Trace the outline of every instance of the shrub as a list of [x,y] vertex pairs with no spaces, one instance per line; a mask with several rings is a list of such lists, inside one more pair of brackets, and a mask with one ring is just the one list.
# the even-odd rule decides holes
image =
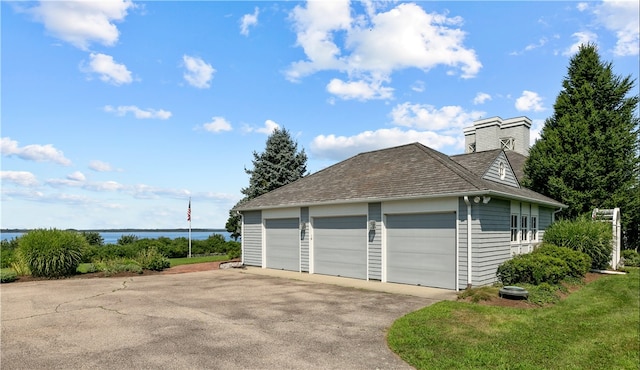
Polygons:
[[537,285],[544,282],[552,284],[556,284],[568,275],[569,268],[566,262],[558,258],[539,253],[531,254],[519,255],[505,262],[498,267],[497,272],[497,277],[499,281],[506,285],[522,283],[527,283]]
[[170,261],[155,248],[153,247],[139,252],[136,260],[140,265],[144,269],[153,270],[157,271],[161,271],[165,269],[170,267]]
[[633,267],[640,267],[640,254],[634,250],[623,250],[622,252],[622,256],[624,260],[624,266]]
[[100,246],[104,245],[104,239],[100,233],[98,232],[92,232],[86,231],[81,233],[85,238],[90,246]]
[[230,260],[231,259],[235,259],[241,257],[242,253],[241,248],[241,244],[240,242],[232,241],[228,241],[227,244],[227,250],[226,252]]
[[126,235],[121,235],[121,237],[117,240],[117,244],[120,245],[125,245],[135,243],[140,238],[134,234],[130,234]]
[[544,233],[544,242],[562,247],[566,247],[587,254],[591,259],[591,268],[596,269],[606,269],[610,263],[612,251],[612,238],[611,225],[604,222],[593,221],[585,217],[581,217],[573,221],[565,220],[561,220],[551,225]]
[[30,270],[33,276],[53,278],[72,275],[74,274],[82,258],[83,252],[88,246],[86,239],[79,233],[72,231],[67,231],[55,229],[37,229],[28,232],[20,238],[19,245],[19,250],[24,261]]
[[0,268],[7,268],[11,266],[11,264],[17,261],[18,257],[16,253],[18,249],[19,243],[19,238],[13,238],[9,240],[0,240]]
[[2,268],[4,269],[0,269],[0,283],[7,283],[15,281],[17,279],[17,275],[15,271],[11,269],[7,268]]
[[544,243],[532,253],[537,254],[541,254],[562,259],[568,266],[567,276],[576,277],[584,277],[589,270],[591,265],[591,259],[587,254],[564,247],[559,247],[548,243]]

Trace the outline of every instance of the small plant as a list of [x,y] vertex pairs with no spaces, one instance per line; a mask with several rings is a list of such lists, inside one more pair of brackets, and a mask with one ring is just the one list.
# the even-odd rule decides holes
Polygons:
[[629,267],[640,267],[640,254],[634,250],[624,250],[622,251],[622,255],[624,262],[624,266]]
[[559,286],[544,282],[538,285],[527,285],[526,288],[529,293],[528,301],[535,304],[540,305],[551,304],[559,302],[560,298],[558,294],[560,290]]
[[233,241],[229,241],[228,243],[227,241],[227,254],[229,259],[233,259],[240,258],[242,254],[241,245],[241,243]]
[[22,258],[31,271],[33,276],[40,277],[56,278],[75,274],[77,268],[82,258],[83,252],[88,248],[88,244],[85,238],[77,232],[54,229],[37,229],[28,232],[20,238],[19,245],[19,250]]
[[0,269],[0,283],[7,283],[15,281],[17,279],[17,275],[15,271],[13,269],[7,268],[2,268],[4,269]]
[[489,301],[498,295],[498,289],[500,288],[494,287],[485,286],[477,288],[467,289],[460,293],[458,297],[460,299],[470,298],[472,302],[477,303],[481,301]]
[[145,269],[157,271],[161,271],[165,269],[170,267],[170,260],[160,253],[154,246],[150,248],[142,251],[138,255],[136,259],[140,266]]

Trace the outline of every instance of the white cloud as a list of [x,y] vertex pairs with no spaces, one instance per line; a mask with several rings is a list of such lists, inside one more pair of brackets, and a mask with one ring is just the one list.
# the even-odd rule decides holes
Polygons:
[[264,134],[269,135],[275,131],[275,130],[280,128],[279,124],[273,121],[268,119],[265,123],[263,127],[257,128],[246,125],[242,128],[246,132],[256,132]]
[[258,24],[258,21],[259,9],[256,7],[253,14],[246,14],[241,18],[240,23],[240,33],[245,36],[249,36],[249,27],[254,26]]
[[571,36],[578,40],[564,51],[561,55],[568,56],[572,56],[577,53],[581,45],[589,43],[593,43],[597,41],[597,36],[595,33],[588,31],[584,31],[580,32],[576,32]]
[[589,4],[584,2],[581,2],[577,4],[576,7],[581,13],[589,8]]
[[94,171],[99,172],[107,172],[114,171],[114,169],[112,165],[108,163],[102,161],[96,160],[92,160],[89,164],[89,168]]
[[535,92],[524,90],[521,97],[516,99],[515,108],[519,111],[533,111],[537,112],[545,110],[542,101],[543,99]]
[[638,1],[616,1],[606,0],[594,10],[594,12],[599,22],[603,24],[607,29],[615,33],[617,37],[617,42],[614,50],[614,54],[620,56],[630,56],[639,54],[640,44],[640,5]]
[[310,146],[311,152],[315,157],[336,160],[342,160],[362,152],[374,150],[406,144],[418,142],[435,149],[450,145],[456,145],[456,138],[452,136],[441,135],[437,133],[429,131],[403,130],[399,128],[393,128],[389,129],[381,129],[373,131],[367,131],[351,136],[321,135],[314,138]]
[[76,171],[72,173],[68,175],[67,174],[67,179],[74,181],[80,182],[84,182],[86,179],[85,175],[81,172],[80,171]]
[[[456,27],[462,24],[462,18],[426,12],[416,4],[411,3],[401,4],[386,12],[375,13],[375,6],[367,6],[368,16],[362,15],[352,18],[348,1],[311,1],[306,3],[306,7],[296,6],[291,15],[297,35],[297,45],[303,47],[307,60],[293,62],[285,74],[292,82],[321,70],[336,70],[348,74],[350,80],[362,79],[375,86],[384,81],[388,81],[393,71],[408,68],[419,68],[426,71],[434,67],[441,65],[451,68],[450,72],[460,69],[462,78],[474,77],[482,66],[473,49],[465,48],[463,44],[465,32]],[[343,41],[340,48],[338,41]],[[376,98],[380,95],[372,94]]]
[[479,111],[466,112],[461,106],[445,106],[438,109],[430,105],[413,104],[406,102],[395,106],[390,113],[394,124],[401,126],[410,127],[427,130],[445,130],[459,135],[461,128],[471,125],[473,121],[481,117],[486,113]]
[[530,145],[532,146],[541,136],[541,132],[544,126],[545,122],[545,120],[538,119],[534,119],[533,121],[532,119],[532,124],[530,130]]
[[192,57],[184,54],[183,59],[184,66],[186,70],[182,77],[192,86],[201,89],[210,87],[210,83],[216,70],[209,64],[208,64],[202,59],[198,57]]
[[130,106],[123,106],[113,107],[108,105],[103,108],[105,112],[114,113],[119,116],[123,116],[130,112],[133,113],[135,118],[140,119],[159,119],[164,120],[168,119],[173,115],[170,111],[150,109],[144,110],[132,105]]
[[0,179],[4,182],[10,182],[22,186],[28,186],[26,187],[32,186],[39,185],[35,175],[30,172],[24,171],[0,171]]
[[478,92],[473,100],[473,104],[476,105],[483,104],[487,101],[491,100],[492,99],[491,95],[488,94],[483,92]]
[[83,50],[87,50],[92,42],[97,42],[106,46],[113,46],[118,41],[119,32],[114,22],[123,21],[127,15],[127,11],[135,6],[130,0],[118,0],[116,1],[41,1],[39,5],[28,10],[34,16],[36,20],[44,24],[46,30],[54,36]]
[[90,61],[88,66],[83,63],[82,62],[80,68],[83,72],[90,73],[97,73],[101,81],[118,86],[119,85],[132,83],[133,79],[131,73],[124,64],[120,64],[114,61],[113,57],[109,55],[98,53],[90,53]]
[[216,116],[217,117],[212,117],[212,121],[208,123],[205,123],[202,127],[207,131],[216,133],[224,131],[229,131],[233,130],[231,125],[225,118]]
[[424,92],[425,90],[425,85],[423,81],[416,81],[411,87],[412,90],[416,92]]
[[393,95],[393,88],[381,86],[382,81],[367,82],[365,81],[355,81],[345,82],[334,77],[327,86],[327,91],[345,100],[354,99],[360,100],[381,99],[390,99]]
[[71,161],[65,157],[63,152],[57,149],[51,144],[42,145],[34,144],[28,145],[23,147],[19,147],[18,142],[7,137],[5,137],[0,140],[0,150],[3,156],[12,156],[14,155],[25,160],[30,160],[38,162],[52,162],[67,166],[72,165]]

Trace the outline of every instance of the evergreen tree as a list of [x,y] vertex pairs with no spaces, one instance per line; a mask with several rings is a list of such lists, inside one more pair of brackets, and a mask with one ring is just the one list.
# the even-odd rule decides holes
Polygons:
[[627,248],[635,248],[638,242],[638,226],[640,222],[640,201],[638,145],[638,128],[639,120],[637,116],[638,95],[627,96],[633,89],[636,82],[629,77],[616,76],[612,70],[612,64],[601,62],[596,45],[588,44],[580,47],[578,53],[571,58],[567,75],[562,84],[562,89],[555,102],[553,115],[546,120],[540,139],[532,146],[525,168],[525,186],[562,202],[569,206],[560,216],[564,218],[573,218],[591,211],[595,208],[621,208],[623,226],[627,239]]
[[[253,169],[245,169],[245,172],[250,175],[249,186],[240,191],[246,196],[235,206],[295,181],[303,177],[306,172],[306,165],[307,157],[303,149],[298,153],[297,143],[292,138],[289,132],[284,129],[276,129],[267,139],[265,151],[262,153],[253,152]],[[227,230],[236,240],[240,235],[240,216],[234,214],[230,211],[229,218],[225,226]]]

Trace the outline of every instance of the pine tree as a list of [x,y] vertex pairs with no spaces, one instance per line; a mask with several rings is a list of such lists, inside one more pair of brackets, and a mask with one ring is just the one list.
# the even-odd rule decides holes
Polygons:
[[[253,152],[253,169],[245,169],[245,172],[250,175],[249,186],[240,190],[245,196],[236,206],[261,195],[297,180],[303,177],[306,172],[306,167],[307,157],[303,149],[298,153],[297,143],[292,138],[289,132],[284,129],[276,129],[267,139],[265,151],[262,153]],[[230,211],[228,220],[225,226],[227,230],[235,240],[240,236],[240,216]]]
[[595,208],[621,208],[623,227],[626,231],[627,248],[635,247],[638,241],[638,227],[640,220],[640,210],[638,205],[640,201],[638,145],[638,128],[639,120],[637,116],[638,95],[628,96],[636,82],[629,77],[616,76],[612,70],[612,64],[601,62],[596,45],[588,44],[580,47],[578,53],[571,58],[567,75],[562,84],[562,89],[555,102],[553,115],[546,120],[540,138],[533,146],[525,166],[526,182],[527,187],[565,203],[569,206],[560,216],[564,218],[572,218],[589,213]]

